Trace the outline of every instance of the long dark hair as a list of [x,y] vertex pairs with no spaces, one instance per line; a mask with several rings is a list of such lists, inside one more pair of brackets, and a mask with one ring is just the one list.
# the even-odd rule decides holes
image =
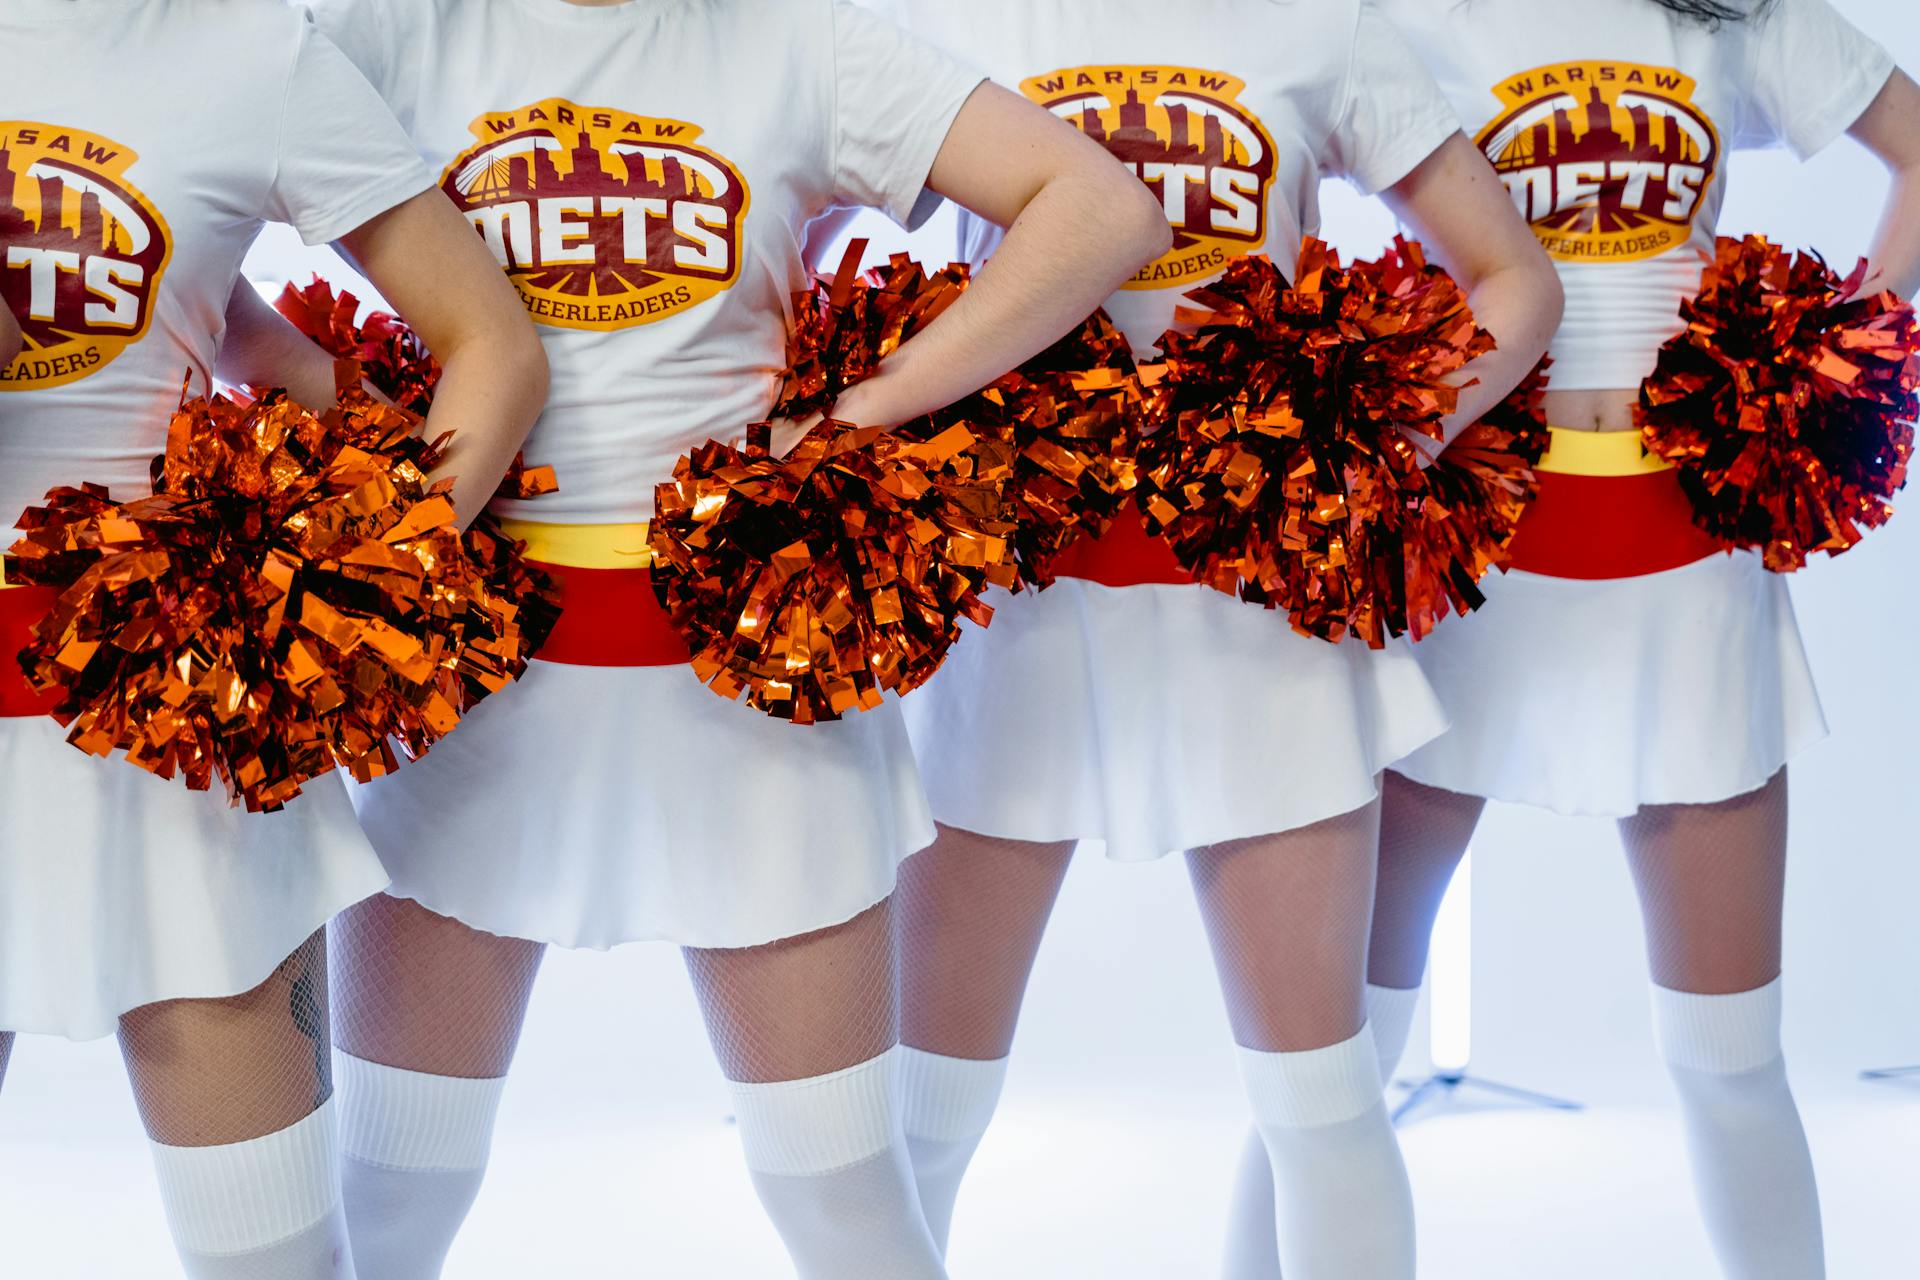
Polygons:
[[1724,22],[1735,22],[1758,16],[1773,4],[1773,0],[1653,0],[1661,7],[1702,22],[1710,26],[1717,26]]

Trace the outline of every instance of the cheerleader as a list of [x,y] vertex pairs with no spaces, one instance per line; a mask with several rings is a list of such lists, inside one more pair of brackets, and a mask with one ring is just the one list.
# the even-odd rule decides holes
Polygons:
[[[460,427],[446,470],[463,516],[477,515],[531,422],[544,388],[544,357],[524,317],[374,91],[303,15],[278,5],[188,0],[11,0],[0,13],[8,64],[0,94],[0,507],[9,522],[53,487],[97,480],[123,500],[146,491],[149,459],[161,451],[186,371],[194,395],[237,370],[223,355],[223,314],[247,248],[266,219],[292,223],[309,243],[339,241],[446,359],[436,425]],[[52,593],[21,585],[0,590],[0,1023],[0,1069],[17,1031],[87,1039],[117,1031],[155,1160],[167,1216],[188,1275],[205,1280],[351,1277],[335,1154],[323,925],[387,881],[338,781],[322,780],[280,813],[250,815],[211,795],[76,751],[13,661]]]
[[[924,1207],[944,1243],[963,1171],[995,1108],[1029,969],[1076,840],[1103,842],[1109,858],[1132,863],[1184,851],[1213,947],[1253,1109],[1276,1175],[1291,1276],[1354,1279],[1412,1274],[1412,1209],[1361,1002],[1373,884],[1380,770],[1442,731],[1443,714],[1404,646],[1333,645],[1293,633],[1285,616],[1196,585],[1131,515],[1101,540],[1068,550],[1058,583],[1036,596],[1005,601],[990,631],[968,639],[937,678],[905,702],[941,837],[903,869],[900,899],[908,1139]],[[1239,254],[1265,253],[1291,271],[1302,238],[1318,229],[1317,185],[1328,174],[1384,195],[1463,284],[1500,349],[1475,364],[1451,431],[1498,402],[1537,360],[1558,315],[1555,278],[1430,79],[1370,2],[1214,0],[1172,8],[1145,0],[913,0],[895,7],[915,31],[968,58],[1097,139],[1142,179],[1175,232],[1175,244],[1104,304],[1143,356],[1174,321],[1177,304]],[[961,234],[967,258],[1004,268],[997,229],[967,217]]]
[[[1657,1043],[1678,1090],[1701,1209],[1723,1273],[1735,1280],[1823,1276],[1822,1232],[1813,1170],[1781,1056],[1781,915],[1786,853],[1788,760],[1826,732],[1784,581],[1750,551],[1727,552],[1695,527],[1673,471],[1642,453],[1632,414],[1637,391],[1712,255],[1730,150],[1784,145],[1806,158],[1849,132],[1896,171],[1863,293],[1920,285],[1920,94],[1884,51],[1822,0],[1470,0],[1390,0],[1388,12],[1426,59],[1559,269],[1568,304],[1552,346],[1551,443],[1541,495],[1513,547],[1515,570],[1484,585],[1490,601],[1478,615],[1441,628],[1415,650],[1454,718],[1452,730],[1389,774],[1369,972],[1384,1060],[1397,1061],[1406,1040],[1436,910],[1488,798],[1617,820],[1644,914]],[[1249,1143],[1230,1237],[1228,1276],[1273,1276],[1265,1168]]]
[[649,586],[644,522],[676,459],[711,438],[734,438],[769,409],[783,355],[789,297],[808,280],[800,248],[807,224],[834,206],[873,206],[912,224],[946,195],[1011,231],[1007,259],[837,406],[839,419],[892,426],[973,391],[1049,344],[1167,242],[1165,223],[1127,174],[1069,129],[843,0],[576,3],[571,0],[326,0],[317,13],[383,92],[536,319],[555,371],[553,398],[529,445],[529,458],[558,468],[559,493],[499,511],[561,579],[567,616],[514,697],[482,711],[424,762],[362,792],[361,815],[395,886],[347,915],[337,945],[349,1212],[363,1277],[434,1277],[481,1180],[495,1110],[543,946],[594,948],[658,938],[684,947],[760,1196],[804,1277],[928,1277],[944,1274],[913,1190],[894,1101],[896,1023],[890,900],[898,864],[934,835],[896,706],[808,727],[779,722],[704,689]]

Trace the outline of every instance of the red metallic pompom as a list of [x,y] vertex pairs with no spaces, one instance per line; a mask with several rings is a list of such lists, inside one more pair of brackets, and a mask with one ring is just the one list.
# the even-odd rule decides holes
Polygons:
[[[931,417],[933,430],[958,421],[1012,450],[1013,472],[1008,492],[1015,524],[1014,551],[1020,583],[1042,590],[1054,581],[1053,563],[1062,551],[1083,536],[1099,536],[1130,501],[1138,482],[1138,458],[1143,424],[1151,415],[1151,395],[1142,385],[1129,344],[1104,311],[1098,311],[1075,330],[982,391]],[[910,424],[902,430],[913,433],[921,424]]]
[[99,756],[124,751],[130,763],[204,791],[216,777],[249,810],[277,810],[299,794],[303,784],[342,766],[363,781],[398,767],[390,739],[415,758],[457,725],[463,713],[519,675],[553,618],[499,541],[483,533],[464,543],[443,488],[427,482],[446,442],[421,439],[418,418],[353,390],[319,417],[273,393],[245,405],[219,396],[186,402],[172,420],[150,495],[116,505],[99,485],[56,489],[18,521],[23,535],[6,556],[9,578],[62,591],[20,659],[35,689],[60,695],[54,718],[70,727],[69,742]]
[[1700,526],[1733,546],[1760,548],[1768,569],[1797,570],[1816,552],[1842,553],[1892,516],[1892,496],[1904,486],[1914,441],[1913,419],[1920,410],[1920,362],[1914,309],[1891,293],[1858,296],[1867,271],[1865,261],[1844,281],[1813,253],[1793,255],[1758,237],[1720,240],[1698,295],[1680,308],[1688,328],[1663,347],[1655,371],[1643,384],[1637,415],[1649,451],[1676,464]]
[[1292,283],[1264,256],[1238,259],[1220,279],[1187,295],[1200,307],[1180,310],[1180,326],[1162,337],[1172,416],[1150,442],[1139,497],[1150,528],[1169,538],[1181,563],[1209,586],[1287,612],[1295,630],[1337,643],[1352,635],[1377,648],[1399,634],[1425,635],[1447,611],[1475,603],[1471,584],[1498,556],[1482,542],[1499,523],[1491,519],[1451,532],[1452,502],[1464,504],[1473,489],[1462,482],[1437,488],[1420,468],[1410,432],[1437,438],[1459,395],[1448,379],[1494,344],[1474,322],[1464,293],[1448,275],[1426,263],[1418,246],[1401,240],[1382,260],[1343,267],[1330,246],[1308,238]]
[[1543,406],[1551,360],[1544,357],[1503,402],[1459,435],[1421,477],[1427,496],[1407,537],[1407,575],[1411,637],[1422,639],[1448,610],[1464,615],[1486,603],[1478,583],[1491,568],[1504,569],[1523,514],[1539,492],[1535,469],[1551,441]]
[[965,291],[971,276],[966,264],[953,264],[931,274],[907,254],[894,254],[886,265],[863,274],[858,269],[867,241],[852,240],[834,277],[817,277],[807,291],[793,294],[794,320],[788,343],[788,366],[771,416],[795,420],[830,413],[840,394],[873,374],[887,357],[936,318]]
[[401,408],[425,416],[442,371],[417,334],[398,317],[388,312],[372,311],[363,323],[355,323],[360,301],[345,290],[336,295],[329,283],[316,276],[304,289],[287,282],[273,306],[311,340],[336,358],[357,361],[367,382]]
[[849,712],[878,706],[884,693],[911,691],[932,675],[958,637],[959,617],[984,625],[992,614],[979,595],[989,582],[1011,585],[1004,493],[1008,460],[957,426],[932,441],[918,442],[875,428],[855,428],[828,419],[820,423],[783,459],[766,453],[764,424],[754,430],[746,451],[712,441],[679,461],[673,482],[659,486],[650,534],[655,592],[693,654],[693,669],[714,691],[796,724],[838,719]]

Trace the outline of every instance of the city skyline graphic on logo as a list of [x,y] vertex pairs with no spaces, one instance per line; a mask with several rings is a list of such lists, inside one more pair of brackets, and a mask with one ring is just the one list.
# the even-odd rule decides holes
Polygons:
[[742,226],[751,195],[743,178],[728,161],[688,142],[701,132],[696,126],[553,100],[514,112],[483,116],[472,128],[481,141],[450,163],[441,186],[473,223],[522,293],[536,319],[569,327],[616,328],[659,320],[730,287],[739,272]]
[[154,291],[171,256],[168,228],[148,200],[121,177],[138,156],[125,147],[89,133],[35,122],[0,121],[0,297],[18,320],[25,340],[22,355],[0,374],[0,392],[62,385],[97,371],[145,333],[150,323]]
[[1026,96],[1073,124],[1131,170],[1160,199],[1174,233],[1173,249],[1129,283],[1129,288],[1164,288],[1180,280],[1216,272],[1233,256],[1265,244],[1266,200],[1276,169],[1275,147],[1264,125],[1238,101],[1245,84],[1227,73],[1191,68],[1148,66],[1102,66],[1064,69],[1024,81]]
[[1547,250],[1560,259],[1632,259],[1656,256],[1685,243],[1720,162],[1720,141],[1713,123],[1690,102],[1693,82],[1675,70],[1598,62],[1543,68],[1514,77],[1494,90],[1510,108],[1487,125],[1477,140]]

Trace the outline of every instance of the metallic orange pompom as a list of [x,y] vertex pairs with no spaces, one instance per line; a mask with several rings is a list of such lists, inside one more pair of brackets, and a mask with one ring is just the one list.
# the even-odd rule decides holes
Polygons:
[[712,441],[678,463],[673,483],[659,485],[650,536],[655,592],[693,654],[694,671],[716,692],[797,724],[825,720],[879,705],[884,692],[910,692],[933,674],[958,636],[959,617],[984,625],[992,614],[979,595],[988,583],[1012,584],[1007,525],[1002,516],[1009,461],[959,426],[926,443],[826,419],[782,459],[766,453],[764,423],[753,431],[747,450]]
[[311,340],[334,357],[357,361],[367,382],[401,408],[420,415],[426,415],[442,370],[417,334],[398,317],[388,312],[371,311],[364,322],[355,323],[360,301],[350,292],[335,293],[328,282],[316,276],[304,289],[287,282],[274,304],[276,310]]
[[1920,410],[1920,333],[1913,308],[1892,293],[1858,296],[1867,271],[1864,260],[1844,281],[1814,253],[1792,255],[1758,236],[1720,240],[1698,295],[1680,309],[1688,328],[1663,347],[1656,369],[1643,385],[1637,415],[1649,451],[1676,464],[1700,526],[1733,546],[1760,548],[1767,567],[1779,572],[1800,568],[1815,552],[1843,553],[1893,514],[1892,496],[1904,486],[1914,442],[1914,418]]
[[852,240],[834,277],[816,279],[810,289],[793,295],[794,321],[788,344],[788,368],[771,415],[777,418],[799,419],[830,412],[839,396],[848,388],[872,375],[886,358],[936,318],[966,290],[971,274],[966,264],[952,264],[931,274],[907,254],[894,254],[886,265],[864,274],[858,268],[868,242]]
[[443,488],[426,480],[446,442],[421,439],[418,418],[351,389],[322,417],[271,393],[247,405],[218,396],[185,402],[171,422],[150,495],[116,505],[101,486],[57,489],[18,521],[24,535],[7,554],[8,577],[63,592],[20,659],[35,689],[61,697],[55,713],[74,745],[100,756],[123,750],[130,763],[204,791],[216,777],[249,810],[276,810],[300,794],[302,784],[342,766],[363,781],[398,767],[390,739],[415,758],[457,725],[463,713],[519,675],[553,618],[513,565],[512,551],[484,533],[464,544]]
[[996,438],[1013,453],[1013,476],[1008,491],[1015,523],[1015,558],[1021,583],[1042,590],[1054,581],[1053,563],[1060,553],[1084,535],[1099,536],[1130,501],[1138,480],[1138,456],[1143,424],[1150,416],[1149,395],[1140,380],[1129,344],[1104,311],[1098,311],[1074,331],[982,391],[931,417],[930,425],[908,424],[904,432],[938,430],[959,421],[985,436]]
[[1421,640],[1450,610],[1463,616],[1486,602],[1478,584],[1490,569],[1504,569],[1523,514],[1540,490],[1535,469],[1551,441],[1543,407],[1551,360],[1544,357],[1503,402],[1459,435],[1420,478],[1427,493],[1406,530],[1406,548],[1409,636]]
[[1446,380],[1494,344],[1472,317],[1464,292],[1444,272],[1428,266],[1418,246],[1401,240],[1382,260],[1344,268],[1330,246],[1308,238],[1292,283],[1265,257],[1240,258],[1219,280],[1187,295],[1201,307],[1181,309],[1178,327],[1162,337],[1172,418],[1150,441],[1139,498],[1150,528],[1169,538],[1181,563],[1209,586],[1287,612],[1295,630],[1337,643],[1353,635],[1378,648],[1392,636],[1426,634],[1449,609],[1474,603],[1464,584],[1477,578],[1496,553],[1480,546],[1458,547],[1443,528],[1451,513],[1421,469],[1409,431],[1437,439],[1459,392]]

